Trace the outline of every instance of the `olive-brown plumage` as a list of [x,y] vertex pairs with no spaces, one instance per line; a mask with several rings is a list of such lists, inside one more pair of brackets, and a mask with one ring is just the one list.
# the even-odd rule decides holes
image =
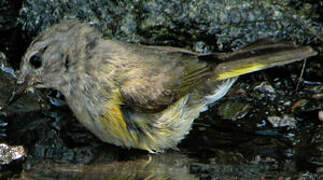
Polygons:
[[67,103],[79,121],[99,138],[103,141],[130,148],[138,148],[153,152],[159,152],[169,148],[175,148],[177,144],[188,132],[194,119],[198,117],[200,112],[206,110],[209,104],[224,96],[239,75],[275,66],[293,62],[317,54],[309,47],[298,47],[291,43],[266,41],[229,54],[214,54],[204,55],[178,48],[170,47],[148,46],[130,44],[118,41],[103,39],[95,29],[75,21],[67,21],[53,26],[36,37],[28,49],[23,59],[17,84],[24,84],[24,88],[53,88],[59,90],[65,97]]

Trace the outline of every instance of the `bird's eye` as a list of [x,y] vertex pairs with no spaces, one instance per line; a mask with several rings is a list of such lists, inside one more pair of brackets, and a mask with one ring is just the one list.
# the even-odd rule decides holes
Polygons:
[[38,53],[34,54],[32,57],[31,55],[30,61],[29,61],[32,66],[37,69],[38,68],[40,68],[42,64],[42,58],[40,53]]

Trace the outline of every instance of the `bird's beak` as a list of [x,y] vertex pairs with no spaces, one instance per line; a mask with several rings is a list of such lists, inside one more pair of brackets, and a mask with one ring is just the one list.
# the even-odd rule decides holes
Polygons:
[[5,103],[5,107],[6,107],[18,100],[25,92],[30,86],[30,82],[29,84],[27,80],[21,83],[16,83],[16,85],[14,89],[14,90],[11,95],[7,100]]

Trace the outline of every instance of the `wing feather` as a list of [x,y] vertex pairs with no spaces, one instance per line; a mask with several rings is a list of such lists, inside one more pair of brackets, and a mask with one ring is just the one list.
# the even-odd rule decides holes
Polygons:
[[144,112],[158,112],[164,109],[177,100],[182,97],[194,87],[198,85],[206,79],[208,78],[211,73],[211,68],[209,64],[198,59],[199,54],[178,48],[165,47],[132,46],[127,45],[125,53],[126,57],[132,57],[129,61],[125,56],[124,61],[127,61],[127,66],[134,68],[124,68],[128,71],[123,73],[126,77],[120,83],[120,91],[127,106],[136,110]]

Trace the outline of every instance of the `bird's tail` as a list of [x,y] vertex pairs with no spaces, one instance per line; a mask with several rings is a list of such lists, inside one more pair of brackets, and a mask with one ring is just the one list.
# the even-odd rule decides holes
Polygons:
[[231,53],[219,54],[216,55],[222,62],[216,65],[215,70],[216,75],[212,79],[217,81],[231,78],[239,76],[245,74],[269,68],[271,67],[283,65],[291,63],[302,60],[309,57],[317,55],[317,52],[308,46],[297,46],[292,42],[276,42],[268,40],[263,41],[259,42],[240,50]]

